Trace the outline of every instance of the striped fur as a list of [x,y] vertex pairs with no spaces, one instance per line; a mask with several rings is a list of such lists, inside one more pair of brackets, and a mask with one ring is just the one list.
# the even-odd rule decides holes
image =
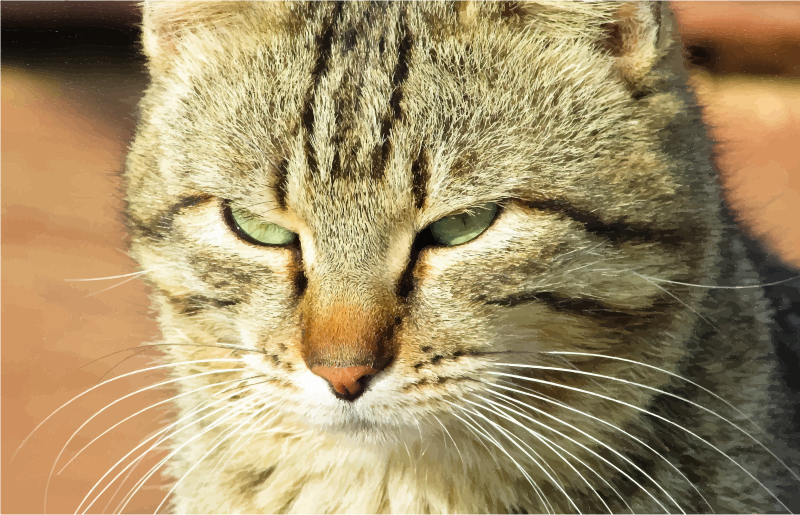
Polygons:
[[[250,405],[231,403],[231,418],[206,419],[175,435],[168,473],[178,483],[170,502],[176,512],[540,512],[547,511],[728,512],[781,510],[782,487],[791,484],[787,471],[737,426],[778,450],[781,442],[746,421],[765,422],[778,407],[768,388],[777,381],[767,308],[760,289],[699,289],[678,284],[749,285],[757,279],[744,255],[735,229],[725,220],[700,114],[689,91],[668,8],[639,3],[185,3],[145,4],[144,41],[154,79],[141,105],[141,124],[128,161],[129,225],[135,254],[147,274],[164,337],[166,362],[241,356],[251,374]],[[338,400],[321,378],[310,373],[304,340],[325,341],[327,331],[372,331],[391,362],[354,403]],[[431,222],[490,201],[500,203],[500,214],[488,230],[470,243],[448,248],[428,245],[422,236]],[[238,239],[221,214],[228,201],[299,234],[299,247],[261,247]],[[218,377],[189,378],[188,374],[225,367],[211,363],[176,369],[184,392],[222,380]],[[215,398],[209,389],[176,400],[179,415]],[[213,347],[218,343],[247,347],[251,352]]]

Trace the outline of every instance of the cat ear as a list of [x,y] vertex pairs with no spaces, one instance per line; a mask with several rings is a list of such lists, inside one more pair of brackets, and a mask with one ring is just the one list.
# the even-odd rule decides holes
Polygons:
[[603,31],[599,45],[613,56],[621,78],[634,95],[646,93],[657,79],[653,72],[657,65],[669,52],[672,46],[674,32],[676,25],[671,11],[664,1],[622,3],[612,12],[611,20],[603,25]]
[[[209,2],[183,1],[171,1],[146,1],[143,5],[143,47],[148,58],[151,72],[156,74],[169,69],[176,56],[183,51],[183,44],[190,34],[205,32],[219,32],[236,20],[246,16],[248,11],[252,10],[248,2],[223,1]],[[192,47],[192,52],[199,52],[204,49]]]
[[613,57],[620,78],[634,95],[645,93],[652,88],[659,77],[654,72],[663,58],[670,53],[676,26],[670,9],[666,2],[653,1],[607,2],[590,2],[508,1],[497,4],[496,10],[503,16],[520,20],[534,28],[544,27],[550,32],[564,38],[589,39],[603,52]]

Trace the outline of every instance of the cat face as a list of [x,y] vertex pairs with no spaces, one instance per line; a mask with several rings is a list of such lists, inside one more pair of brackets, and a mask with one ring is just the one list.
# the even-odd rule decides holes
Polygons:
[[[655,362],[669,372],[682,354],[696,296],[672,297],[657,281],[695,282],[711,267],[717,205],[703,201],[713,184],[696,113],[667,71],[667,33],[649,7],[542,5],[454,5],[436,3],[207,7],[152,7],[144,34],[154,76],[127,171],[133,250],[148,275],[172,362],[240,357],[254,385],[250,390],[292,424],[370,441],[413,439],[462,413],[468,402],[508,388],[532,388],[529,403],[568,422],[586,425],[586,416],[567,413],[557,403],[622,422],[637,413],[622,413],[612,398],[643,407],[652,396],[572,371],[578,363],[602,376],[648,378],[655,388],[666,378],[588,353]],[[459,220],[463,227],[450,240],[435,231]],[[200,372],[225,366],[204,362],[193,367]],[[574,390],[602,391],[603,399]],[[208,376],[185,383],[212,384]]]

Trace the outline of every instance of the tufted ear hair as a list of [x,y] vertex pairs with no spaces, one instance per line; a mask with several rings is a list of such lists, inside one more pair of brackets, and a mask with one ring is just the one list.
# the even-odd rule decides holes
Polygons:
[[610,20],[603,25],[604,37],[599,44],[613,56],[621,78],[634,95],[647,93],[654,85],[658,78],[655,72],[661,60],[672,51],[678,52],[674,45],[676,25],[672,12],[666,2],[654,1],[642,2],[638,1],[620,4],[612,14]]
[[535,0],[502,2],[503,7],[497,8],[507,16],[516,17],[535,28],[545,26],[553,33],[565,38],[587,39],[593,41],[600,50],[613,57],[620,77],[634,96],[651,90],[658,78],[657,68],[664,57],[676,50],[672,44],[677,26],[667,2],[657,1],[601,2],[562,1],[541,1]]
[[[185,40],[193,34],[204,33],[219,33],[236,21],[252,18],[253,4],[249,2],[225,1],[173,1],[169,0],[157,1],[150,0],[143,3],[143,47],[149,62],[151,73],[157,74],[169,69],[173,61],[183,50]],[[191,47],[193,52],[201,52],[202,48]]]

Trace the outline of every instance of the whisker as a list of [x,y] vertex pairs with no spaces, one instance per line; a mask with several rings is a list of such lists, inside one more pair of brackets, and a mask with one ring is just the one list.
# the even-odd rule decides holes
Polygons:
[[510,377],[545,384],[583,393],[601,398],[613,402],[624,405],[637,411],[659,419],[678,428],[702,442],[726,458],[740,469],[749,477],[773,497],[786,511],[791,512],[788,508],[771,490],[758,480],[748,471],[741,465],[721,450],[695,433],[684,427],[660,415],[648,411],[626,402],[586,390],[548,381],[518,375],[499,372],[489,372],[490,374]]
[[[600,418],[558,401],[548,396],[544,395],[527,388],[517,385],[517,388],[508,387],[498,384],[493,384],[492,386],[515,392],[521,394],[549,402],[561,407],[595,420],[612,428],[627,436],[658,456],[664,461],[684,479],[695,491],[698,495],[709,507],[713,514],[713,508],[693,482],[688,479],[681,471],[664,456],[645,442],[617,426]],[[519,400],[514,400],[515,403],[527,408],[530,407]],[[514,384],[504,380],[500,380],[503,382]]]
[[64,279],[65,282],[79,282],[100,281],[105,280],[125,278],[135,276],[139,276],[155,270],[156,269],[147,269],[149,270],[144,270],[126,274],[94,278],[84,278],[68,279]]
[[119,494],[123,487],[129,480],[138,466],[145,462],[144,459],[144,455],[137,458],[133,463],[133,467],[128,470],[128,471],[119,483],[117,487],[111,495],[103,508],[99,513],[110,513],[108,509],[114,500]]
[[672,393],[654,387],[612,376],[583,371],[576,369],[575,370],[534,365],[525,365],[501,364],[497,363],[497,365],[545,370],[569,372],[583,375],[603,378],[634,386],[638,386],[654,392],[674,398],[706,412],[714,416],[723,421],[747,437],[781,464],[788,472],[794,476],[796,480],[800,481],[800,477],[786,465],[786,463],[778,457],[760,441],[738,425],[712,410],[705,407],[695,402]]
[[[268,408],[270,408],[278,402],[266,406],[260,410],[253,413],[238,425],[233,427],[226,437],[222,438],[225,433],[224,429],[215,439],[210,442],[212,445],[218,438],[220,441],[210,449],[198,460],[188,470],[173,486],[155,510],[154,515],[158,513],[158,512],[166,501],[172,494],[185,477],[186,477],[203,461],[221,445],[237,432],[235,431],[240,428],[250,420]],[[245,411],[247,407],[243,407],[237,414],[241,414]]]
[[798,279],[800,275],[773,282],[746,286],[730,286],[704,285],[694,284],[657,278],[642,275],[630,270],[630,271],[643,278],[660,283],[665,283],[698,288],[715,289],[753,289],[760,288],[782,284]]
[[[226,384],[235,383],[240,383],[248,379],[237,379],[226,381],[200,387],[192,390],[158,402],[140,410],[117,423],[96,437],[79,450],[56,474],[59,475],[85,450],[100,438],[120,425],[134,417],[142,413],[165,403],[172,402],[177,399],[197,392],[206,389],[212,388]],[[245,369],[232,369],[235,371],[247,370]],[[77,430],[73,435],[73,438],[77,434]],[[69,442],[64,446],[64,450]],[[201,376],[206,374],[197,374]],[[197,377],[197,375],[193,375],[192,377]],[[95,416],[100,413],[98,412]]]
[[[94,491],[102,482],[110,474],[123,462],[135,452],[147,443],[165,433],[181,423],[197,414],[226,401],[240,392],[235,392],[225,397],[212,402],[206,402],[207,405],[201,409],[188,413],[175,422],[170,424],[139,444],[114,464],[95,484],[86,495],[77,508],[76,513],[80,510],[83,505]],[[170,436],[173,436],[179,432],[219,412],[231,408],[228,406],[223,406],[181,428]],[[105,492],[107,488],[117,480],[132,464],[129,464],[116,476],[109,482],[103,490],[99,492],[92,504]],[[145,452],[142,456],[164,441],[170,437],[159,440]],[[244,385],[249,389],[250,385]],[[90,504],[85,511],[91,507]],[[250,379],[243,379],[244,382]]]
[[[249,437],[240,444],[240,441],[247,435],[247,431],[242,431],[242,433],[233,444],[230,450],[222,455],[200,488],[202,490],[207,484],[208,478],[215,477],[217,470],[224,470],[227,465],[235,456],[239,449],[245,446],[267,425],[280,415],[276,414],[269,418],[270,413],[268,410],[254,425],[258,425],[258,429],[252,431]],[[228,456],[227,460],[223,464],[221,460]],[[263,408],[260,412],[264,412]]]
[[14,458],[25,444],[38,429],[64,408],[76,400],[84,396],[102,386],[126,377],[144,372],[189,364],[217,362],[243,362],[243,359],[209,359],[174,363],[145,368],[118,376],[96,385],[79,394],[63,404],[49,415],[30,432],[17,448],[11,458],[9,463],[13,462]]
[[677,296],[665,288],[636,272],[631,270],[631,273],[643,279],[662,291],[691,311],[721,335],[722,333],[720,329],[712,322],[698,311],[688,304],[682,300]]
[[[540,468],[551,482],[565,497],[575,508],[577,513],[581,513],[563,488],[563,484],[554,469],[538,452],[525,442],[521,438],[477,411],[471,410],[469,412],[483,419],[491,425],[489,426],[510,441],[524,454]],[[522,448],[516,441],[528,448],[537,457],[535,458]],[[480,407],[484,407],[465,399],[462,400]],[[542,462],[540,466],[536,458]],[[545,443],[548,448],[552,449]],[[559,455],[560,458],[564,458]],[[546,471],[543,467],[546,467]]]
[[[227,407],[229,413],[216,420],[205,430],[192,437],[172,451],[171,453],[150,469],[146,475],[138,481],[133,490],[127,495],[127,499],[120,510],[122,511],[146,482],[159,469],[182,449],[189,444],[231,419],[241,414],[248,408],[258,403],[260,395],[258,392],[239,401],[232,407]],[[157,513],[164,501],[162,500],[154,513]],[[250,405],[247,405],[246,400],[255,399]],[[172,493],[172,489],[165,499]],[[246,404],[243,406],[238,406],[238,404]],[[212,441],[213,443],[219,436]],[[221,433],[224,434],[225,430]]]
[[[487,433],[485,434],[481,433],[477,425],[474,426],[455,413],[451,414],[466,424],[469,428],[473,428],[486,438],[489,442],[494,444],[499,449],[511,460],[524,476],[532,487],[542,503],[548,510],[548,513],[554,513],[552,506],[547,499],[540,487],[535,482],[528,473],[508,452],[504,447]],[[459,405],[446,400],[443,401],[454,406],[466,412],[471,411]]]
[[[496,405],[523,417],[528,420],[546,428],[553,432],[577,445],[597,458],[621,474],[627,479],[637,486],[640,490],[657,503],[664,512],[669,513],[669,510],[651,493],[627,473],[602,456],[591,449],[570,437],[550,427],[535,419],[513,409],[485,398],[485,400],[490,403]],[[598,439],[572,425],[565,422],[541,410],[531,407],[528,408],[531,409],[563,424],[591,439],[596,443],[606,448],[630,465],[647,478],[675,504],[682,513],[686,513],[681,507],[664,488],[660,485],[649,475],[636,465],[629,459],[606,444]],[[504,398],[509,398],[497,392],[492,392],[497,396]]]
[[680,375],[658,367],[642,362],[610,355],[578,352],[547,351],[542,354],[567,355],[586,356],[610,359],[634,364],[656,370],[671,376],[682,380],[698,388],[712,396],[723,403],[753,425],[758,431],[764,431],[754,422],[748,416],[722,397],[716,394],[712,391],[693,381]]
[[462,455],[455,441],[450,433],[445,426],[435,414],[431,414],[433,417],[440,425],[452,442],[461,460],[462,466],[463,471],[466,477],[466,464]]
[[[631,508],[621,494],[604,478],[587,464],[578,458],[558,444],[543,435],[524,426],[512,417],[505,413],[487,406],[472,402],[465,399],[466,402],[470,402],[481,408],[485,409],[502,417],[523,428],[545,445],[560,458],[578,475],[583,482],[599,499],[609,513],[613,513],[611,509],[599,493],[591,485],[579,471],[560,453],[552,447],[556,447],[568,455],[595,475],[608,486],[627,507],[632,512]],[[521,443],[530,449],[535,452],[527,443],[520,439]],[[481,400],[487,401],[488,400],[476,395]],[[545,427],[558,434],[559,433],[546,426]]]
[[178,343],[159,343],[157,344],[146,344],[119,350],[95,359],[79,367],[80,368],[84,368],[105,358],[124,352],[133,351],[141,349],[144,351],[159,347],[182,346],[209,348],[219,348],[229,350],[233,350],[258,353],[261,354],[267,354],[266,350],[224,343],[210,344]]
[[131,277],[125,280],[111,286],[102,290],[86,295],[86,298],[98,295],[105,292],[120,286],[124,284],[134,280],[138,278],[140,276],[136,275],[138,276]]
[[[127,361],[149,350],[147,347],[141,350],[123,358],[123,359],[114,365],[107,371],[101,376],[95,384],[98,384],[108,375],[115,369]],[[98,360],[94,360],[93,363]]]

